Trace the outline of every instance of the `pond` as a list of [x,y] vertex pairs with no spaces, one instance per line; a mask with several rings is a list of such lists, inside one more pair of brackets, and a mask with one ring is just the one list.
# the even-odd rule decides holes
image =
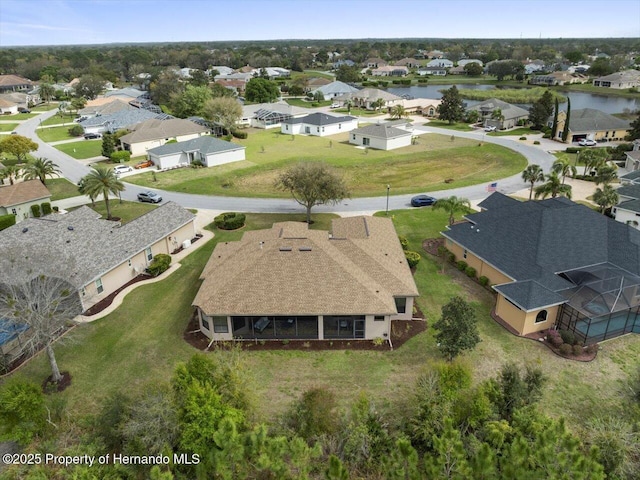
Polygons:
[[[565,96],[571,98],[571,106],[573,110],[588,108],[596,109],[611,114],[618,113],[622,113],[627,109],[631,111],[640,110],[640,99],[635,99],[615,96],[611,96],[582,92],[575,92],[560,92]],[[388,88],[387,91],[396,95],[409,95],[416,98],[433,98],[438,99],[442,97],[440,90],[448,89],[452,85],[427,85],[425,86],[397,87]],[[455,86],[459,89],[473,89],[486,90],[495,89],[495,85],[484,85],[464,84]],[[481,102],[474,100],[465,100],[466,106],[472,106]],[[531,105],[519,105],[527,109]]]

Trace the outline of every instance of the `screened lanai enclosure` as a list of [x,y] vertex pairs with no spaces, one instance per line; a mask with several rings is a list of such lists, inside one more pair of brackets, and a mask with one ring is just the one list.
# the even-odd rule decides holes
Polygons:
[[[240,339],[319,339],[318,316],[231,316],[233,337]],[[324,316],[322,320],[323,334],[323,339],[361,339],[365,337],[365,316],[343,315],[341,316]]]
[[606,263],[561,273],[561,277],[571,282],[575,287],[560,292],[568,300],[562,307],[558,317],[557,328],[572,331],[586,345],[591,344],[631,332],[640,333],[640,277],[608,263]]

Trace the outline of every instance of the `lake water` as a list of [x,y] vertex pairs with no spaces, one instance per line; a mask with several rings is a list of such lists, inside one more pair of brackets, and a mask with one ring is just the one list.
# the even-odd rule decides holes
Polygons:
[[[615,96],[600,95],[589,93],[588,92],[559,92],[563,95],[571,99],[571,108],[574,110],[578,109],[591,108],[599,110],[610,114],[623,112],[627,109],[632,110],[640,110],[640,99],[633,99]],[[398,87],[388,88],[387,91],[396,95],[409,95],[416,98],[431,98],[438,99],[442,97],[440,90],[448,89],[452,85],[427,85],[425,86]],[[458,89],[472,89],[487,90],[494,89],[495,85],[483,85],[466,84],[462,85],[456,85]],[[481,102],[478,101],[465,99],[464,101],[469,107]],[[566,103],[560,106],[561,110],[566,108]],[[527,108],[531,105],[520,105]]]

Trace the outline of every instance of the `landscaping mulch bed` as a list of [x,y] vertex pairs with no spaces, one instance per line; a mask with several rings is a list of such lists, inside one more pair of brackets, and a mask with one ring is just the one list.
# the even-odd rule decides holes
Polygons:
[[579,355],[569,354],[564,354],[559,350],[560,349],[547,341],[546,340],[546,334],[543,330],[525,335],[524,337],[542,343],[554,353],[559,356],[566,359],[579,361],[582,362],[589,362],[593,360],[597,357],[597,350],[589,352],[585,350]]
[[422,246],[425,251],[431,255],[438,256],[438,249],[440,246],[444,246],[445,242],[444,238],[441,237],[439,238],[424,239]]
[[59,382],[54,382],[52,379],[52,375],[49,375],[45,380],[42,385],[43,392],[47,394],[51,393],[60,392],[64,391],[67,387],[71,385],[71,381],[72,377],[68,371],[63,371],[65,372],[61,372],[62,378]]
[[131,285],[147,279],[152,278],[147,275],[140,274],[119,288],[111,294],[100,301],[85,311],[82,315],[85,316],[90,316],[98,314],[111,305],[114,299],[120,292],[126,288]]
[[[255,351],[274,350],[304,350],[313,351],[336,350],[366,350],[391,351],[388,341],[380,345],[375,345],[372,340],[287,340],[247,340],[235,342],[214,342],[210,349],[225,348],[232,343],[237,343],[245,350]],[[418,319],[414,320],[392,320],[391,339],[394,349],[399,348],[410,339],[426,330],[427,326],[425,320]],[[195,348],[205,351],[211,340],[200,332],[196,313],[191,319],[183,335],[184,340]]]

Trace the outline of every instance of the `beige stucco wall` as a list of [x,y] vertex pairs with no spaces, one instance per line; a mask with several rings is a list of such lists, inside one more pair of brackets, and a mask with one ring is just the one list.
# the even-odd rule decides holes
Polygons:
[[543,310],[547,310],[547,320],[539,323],[535,323],[536,318],[541,309],[528,312],[521,310],[498,293],[495,311],[497,315],[510,325],[521,335],[526,335],[530,333],[547,329],[555,324],[559,310],[559,306],[548,307]]
[[193,139],[201,136],[206,135],[207,132],[200,132],[198,133],[178,136],[159,139],[143,142],[134,143],[130,144],[130,149],[132,157],[133,156],[145,155],[149,149],[164,145],[168,141],[174,139],[179,142]]
[[466,262],[470,266],[476,269],[476,273],[477,277],[485,276],[489,279],[489,283],[493,285],[507,283],[514,281],[514,280],[482,260],[470,252],[467,252],[467,258],[464,258],[464,248],[447,238],[444,246],[455,255],[457,261],[462,260]]
[[547,310],[547,320],[539,323],[535,323],[536,318],[538,314],[542,309],[537,310],[533,311],[527,313],[525,318],[523,330],[521,333],[523,335],[534,332],[538,331],[545,330],[551,327],[555,324],[559,310],[559,306],[552,306],[543,310]]
[[41,205],[44,203],[50,203],[50,197],[46,197],[21,204],[7,207],[0,207],[0,215],[14,214],[13,209],[15,209],[16,223],[18,223],[25,219],[33,216],[31,210],[31,205]]

